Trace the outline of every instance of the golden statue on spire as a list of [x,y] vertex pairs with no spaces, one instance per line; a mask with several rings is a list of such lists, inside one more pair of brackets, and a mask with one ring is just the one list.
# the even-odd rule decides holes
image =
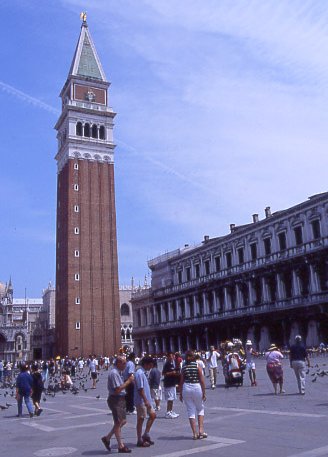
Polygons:
[[87,13],[88,12],[84,11],[80,13],[80,19],[84,22],[82,23],[86,23],[87,17]]

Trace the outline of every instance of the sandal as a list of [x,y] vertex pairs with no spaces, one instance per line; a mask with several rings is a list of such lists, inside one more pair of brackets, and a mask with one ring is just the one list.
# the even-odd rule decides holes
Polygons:
[[123,447],[118,449],[118,452],[121,453],[130,453],[132,452],[131,449],[130,449],[126,446],[124,445]]
[[137,447],[145,447],[143,448],[147,447],[150,447],[150,443],[146,441],[138,441],[137,443]]
[[199,438],[200,437],[196,434],[197,435],[193,435],[192,439],[194,440],[198,440]]
[[110,441],[108,441],[106,437],[102,437],[101,440],[103,443],[106,449],[110,452],[111,450],[110,445]]
[[208,437],[207,433],[203,432],[201,434],[200,432],[198,436],[199,438],[200,439],[204,439]]

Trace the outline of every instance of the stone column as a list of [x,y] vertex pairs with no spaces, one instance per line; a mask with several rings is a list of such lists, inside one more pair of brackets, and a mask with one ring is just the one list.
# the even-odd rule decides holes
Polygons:
[[181,341],[181,335],[178,335],[178,350],[181,354],[182,351],[181,346],[182,348]]
[[198,352],[200,348],[199,339],[199,335],[200,334],[196,333],[196,349]]
[[161,322],[164,323],[166,322],[164,309],[164,305],[162,302],[160,305],[160,312],[161,318]]
[[236,284],[236,303],[236,308],[242,308],[243,306],[243,298],[241,293],[240,286],[239,284]]
[[197,295],[194,295],[193,298],[194,310],[194,314],[196,317],[199,312],[199,308]]
[[297,274],[295,270],[292,271],[292,275],[293,293],[294,297],[300,295],[300,288],[299,279]]
[[217,295],[216,290],[214,290],[212,291],[213,297],[213,309],[214,313],[217,313],[219,309],[218,303],[218,299]]
[[191,335],[187,334],[186,339],[187,346],[187,350],[193,349],[190,347],[190,336]]
[[162,349],[163,353],[166,353],[167,351],[166,341],[166,337],[162,337]]
[[168,307],[169,321],[173,321],[173,317],[172,306],[173,302],[168,302]]
[[284,284],[281,278],[281,274],[277,273],[276,275],[277,289],[277,296],[278,300],[282,300],[286,297],[285,296]]
[[261,278],[262,284],[262,290],[263,302],[265,303],[269,301],[267,285],[265,276]]
[[172,336],[170,336],[170,346],[169,350],[173,352],[175,352],[174,337]]
[[253,285],[251,280],[250,280],[247,282],[248,286],[248,291],[249,301],[249,305],[250,307],[254,306],[254,294]]
[[190,309],[189,304],[188,297],[184,297],[184,301],[185,311],[185,316],[186,318],[190,318]]
[[320,285],[318,275],[316,271],[315,266],[312,264],[309,265],[310,271],[310,289],[311,293],[316,293],[320,291]]
[[208,306],[206,294],[204,291],[202,294],[203,305],[203,309],[204,315],[207,315],[209,311],[208,308]]
[[146,348],[146,343],[144,339],[142,339],[141,342],[141,348],[143,353],[145,353],[147,349]]
[[227,288],[228,287],[224,287],[224,311],[226,311],[230,310],[231,307],[229,294]]

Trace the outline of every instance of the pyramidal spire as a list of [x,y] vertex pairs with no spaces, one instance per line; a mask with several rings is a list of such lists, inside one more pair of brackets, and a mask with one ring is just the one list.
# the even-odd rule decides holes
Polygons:
[[107,82],[107,80],[100,61],[94,44],[89,31],[87,23],[86,18],[83,21],[79,38],[72,63],[69,72],[69,76],[73,76],[89,78],[102,81]]

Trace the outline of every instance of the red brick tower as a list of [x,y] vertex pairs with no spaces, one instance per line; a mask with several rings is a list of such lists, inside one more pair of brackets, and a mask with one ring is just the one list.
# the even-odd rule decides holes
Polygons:
[[57,195],[56,293],[56,346],[58,355],[83,356],[93,353],[100,355],[111,354],[117,351],[120,345],[120,326],[116,219],[114,185],[114,162],[113,121],[115,114],[108,104],[108,84],[84,17],[76,50],[67,80],[60,94],[62,101],[62,113],[56,125],[58,144],[58,152],[56,156],[58,168]]

